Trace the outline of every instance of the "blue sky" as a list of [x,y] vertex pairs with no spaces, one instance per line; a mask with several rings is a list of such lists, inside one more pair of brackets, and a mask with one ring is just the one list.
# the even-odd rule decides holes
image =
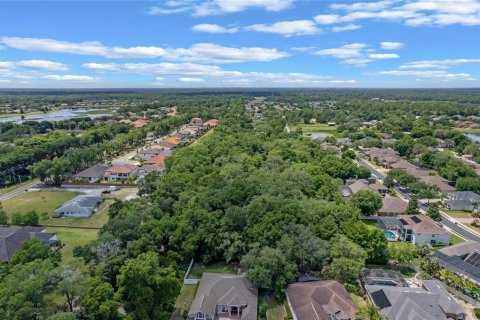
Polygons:
[[480,0],[388,0],[359,2],[351,1],[301,0],[176,0],[154,1],[26,1],[0,0],[0,87],[50,88],[179,87],[474,87],[480,87]]

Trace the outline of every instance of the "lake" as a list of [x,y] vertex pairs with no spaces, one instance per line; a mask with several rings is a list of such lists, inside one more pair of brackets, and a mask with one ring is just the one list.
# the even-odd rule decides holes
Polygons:
[[27,120],[38,121],[55,121],[68,120],[74,118],[88,117],[94,119],[103,116],[107,116],[111,114],[107,113],[92,113],[98,111],[98,109],[84,109],[63,109],[43,114],[33,115],[25,115],[24,117],[18,116],[0,117],[0,123],[9,122],[14,122],[19,124]]
[[466,136],[471,140],[475,142],[480,142],[480,133],[466,133]]

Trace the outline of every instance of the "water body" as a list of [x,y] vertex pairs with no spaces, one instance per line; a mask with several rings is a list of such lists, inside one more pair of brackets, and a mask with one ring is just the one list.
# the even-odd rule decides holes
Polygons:
[[466,136],[471,140],[475,142],[480,142],[480,133],[466,133]]
[[18,116],[0,117],[0,123],[13,122],[19,124],[27,120],[38,121],[56,121],[67,120],[75,118],[88,117],[94,119],[103,116],[107,116],[111,114],[107,113],[90,113],[96,111],[95,109],[83,109],[63,109],[43,114],[33,115],[25,115],[24,117]]
[[307,136],[313,139],[317,139],[319,138],[323,139],[329,136],[331,136],[331,134],[327,133],[317,132],[319,133],[310,133],[304,134]]

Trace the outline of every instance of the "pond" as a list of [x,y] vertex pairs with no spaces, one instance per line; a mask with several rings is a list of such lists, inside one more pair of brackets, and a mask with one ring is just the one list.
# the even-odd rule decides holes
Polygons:
[[471,140],[475,142],[480,142],[480,133],[466,133],[466,136]]
[[313,139],[323,139],[329,136],[331,136],[331,134],[327,133],[317,132],[319,133],[310,133],[304,134],[307,136]]
[[89,109],[83,108],[81,109],[63,109],[43,114],[31,115],[20,116],[16,116],[0,117],[0,123],[9,122],[14,122],[19,124],[27,120],[38,121],[55,121],[68,120],[73,118],[88,117],[94,119],[103,116],[107,116],[111,114],[105,109],[105,113],[97,113],[99,109]]

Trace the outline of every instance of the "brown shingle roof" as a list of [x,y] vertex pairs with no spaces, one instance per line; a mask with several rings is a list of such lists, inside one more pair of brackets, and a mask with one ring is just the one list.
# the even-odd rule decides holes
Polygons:
[[[449,234],[441,227],[434,221],[428,217],[424,215],[401,215],[397,218],[401,219],[407,223],[407,224],[403,226],[407,229],[411,229],[417,233],[434,234]],[[418,222],[414,221],[417,220]]]
[[334,280],[326,280],[324,281],[316,281],[290,284],[287,289],[287,296],[293,312],[297,319],[320,320],[331,320],[334,313],[338,319],[354,319],[358,308],[343,285]]
[[379,215],[386,214],[404,214],[408,206],[408,204],[404,201],[399,198],[395,197],[386,197],[382,199],[382,208],[378,211]]

